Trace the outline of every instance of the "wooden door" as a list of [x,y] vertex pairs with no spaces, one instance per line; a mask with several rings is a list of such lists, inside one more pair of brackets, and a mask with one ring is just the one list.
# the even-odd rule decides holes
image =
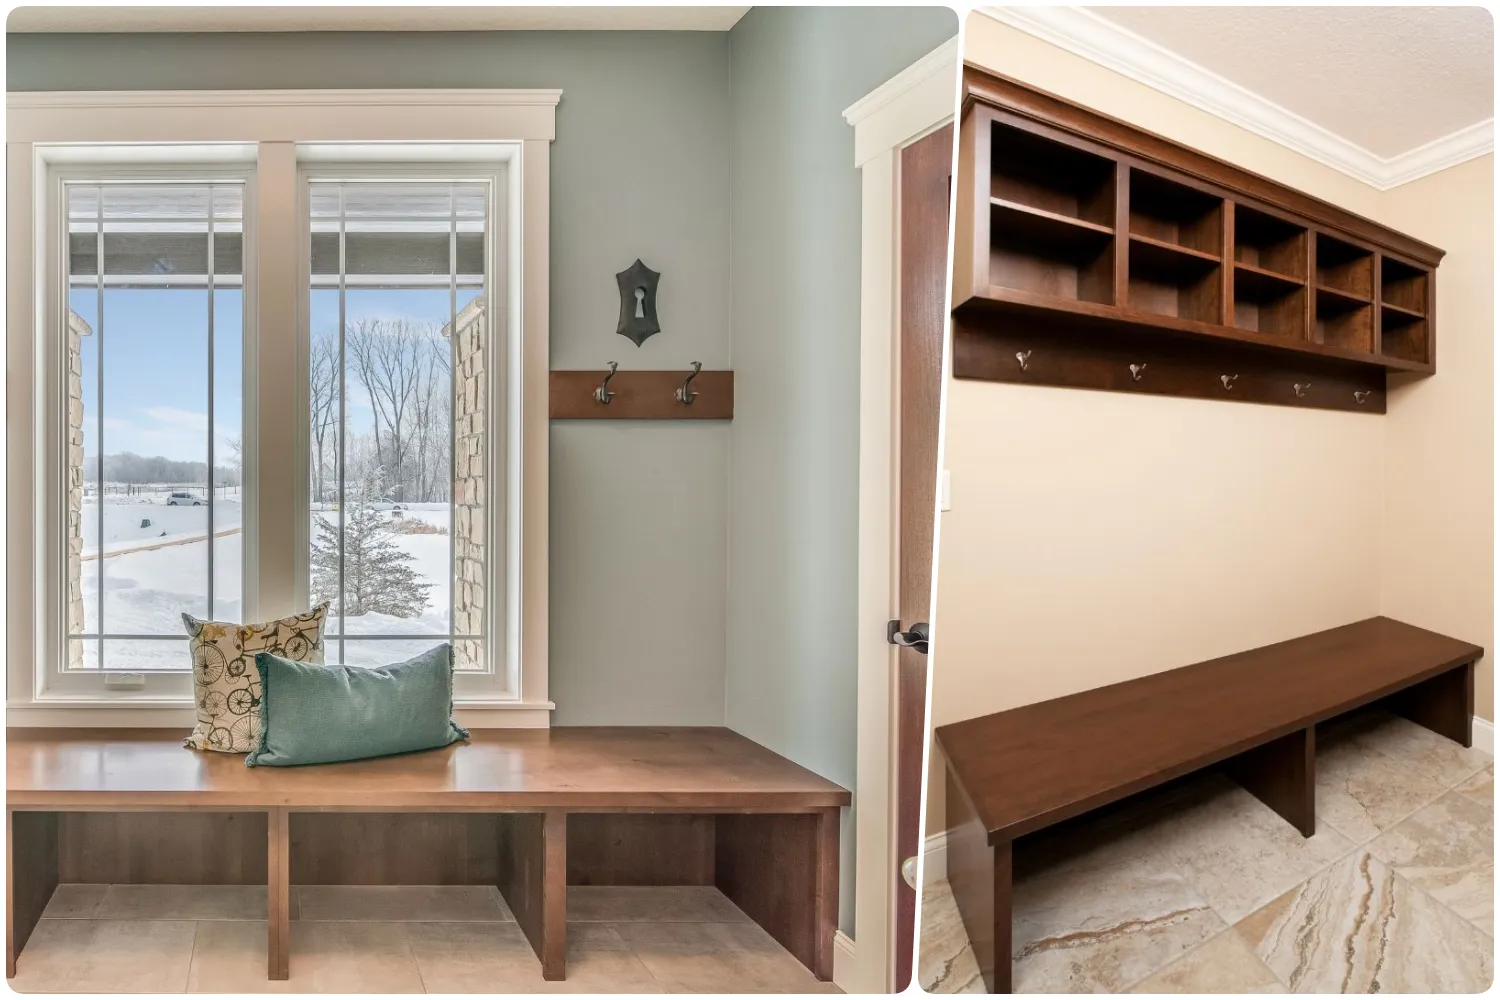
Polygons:
[[[942,381],[942,352],[948,312],[946,294],[953,139],[953,126],[948,125],[902,150],[900,170],[900,383],[899,612],[902,629],[910,629],[913,623],[929,622],[937,473],[939,413]],[[897,865],[919,853],[919,820],[923,778],[922,753],[927,737],[926,714],[927,666],[925,653],[913,648],[900,648],[897,669]],[[904,991],[911,979],[914,944],[916,890],[897,877],[895,991]]]

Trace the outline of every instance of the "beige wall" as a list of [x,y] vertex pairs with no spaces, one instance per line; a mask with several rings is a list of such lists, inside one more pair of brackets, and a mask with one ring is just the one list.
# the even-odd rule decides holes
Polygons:
[[[945,465],[951,474],[952,508],[941,517],[931,719],[938,725],[1107,684],[1383,613],[1489,645],[1491,638],[1491,250],[1489,157],[1386,194],[1172,98],[982,16],[969,17],[965,59],[1200,149],[1449,249],[1440,277],[1440,375],[1394,393],[1386,417],[961,381],[949,382]],[[934,752],[927,808],[929,832],[943,829],[942,763]],[[1480,714],[1492,718],[1490,669],[1480,669]],[[1426,205],[1473,205],[1482,188],[1485,210],[1430,211]]]

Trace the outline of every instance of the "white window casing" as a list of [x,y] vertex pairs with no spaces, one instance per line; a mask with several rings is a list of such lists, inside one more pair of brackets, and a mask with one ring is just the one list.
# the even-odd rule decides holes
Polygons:
[[547,695],[548,287],[549,157],[558,91],[429,91],[14,93],[9,96],[7,238],[9,414],[7,429],[7,703],[11,725],[188,725],[193,719],[190,679],[185,673],[146,674],[141,688],[106,689],[103,674],[65,676],[64,523],[61,341],[56,335],[66,280],[58,202],[64,179],[166,175],[244,179],[244,619],[252,622],[289,614],[306,603],[309,512],[307,380],[308,232],[303,193],[308,177],[375,172],[486,177],[492,185],[486,295],[495,314],[489,332],[500,369],[488,380],[491,501],[488,505],[489,572],[486,633],[491,670],[460,677],[457,693],[459,720],[469,725],[546,726],[551,705]]

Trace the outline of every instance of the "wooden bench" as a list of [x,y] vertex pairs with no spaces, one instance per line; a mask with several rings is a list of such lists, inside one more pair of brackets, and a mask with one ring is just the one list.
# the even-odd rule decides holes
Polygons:
[[349,763],[295,768],[245,768],[242,756],[184,750],[179,730],[8,729],[7,737],[7,978],[58,883],[266,884],[268,892],[268,977],[289,978],[291,884],[492,884],[498,887],[539,958],[545,980],[565,980],[567,885],[714,885],[820,978],[830,980],[838,901],[839,809],[851,803],[849,792],[732,731],[720,728],[556,728],[476,731],[472,740],[435,751]]
[[1483,648],[1386,618],[1375,618],[1262,648],[938,728],[934,735],[947,763],[948,878],[987,988],[992,992],[1011,992],[1011,844],[1019,838],[1209,765],[1221,764],[1236,781],[1307,836],[1314,834],[1315,724],[1375,701],[1384,701],[1396,712],[1467,747],[1471,745],[1475,666]]

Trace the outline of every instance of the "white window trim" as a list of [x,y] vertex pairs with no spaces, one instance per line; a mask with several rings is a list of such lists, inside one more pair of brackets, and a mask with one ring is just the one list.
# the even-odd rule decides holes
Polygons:
[[[548,590],[549,168],[558,90],[35,92],[8,94],[7,197],[7,370],[39,374],[36,333],[45,322],[41,234],[48,164],[66,159],[122,162],[150,147],[174,143],[177,162],[235,159],[235,149],[255,148],[255,218],[245,220],[258,242],[253,255],[260,311],[247,316],[245,478],[256,490],[246,496],[245,531],[259,540],[258,560],[247,559],[244,604],[246,618],[274,618],[293,612],[298,585],[296,537],[297,494],[307,489],[300,462],[261,461],[266,447],[301,448],[296,394],[297,310],[306,290],[296,287],[302,234],[297,231],[297,145],[392,143],[515,144],[521,168],[512,172],[517,288],[508,298],[520,339],[513,351],[519,388],[517,446],[507,457],[509,478],[521,484],[507,567],[515,585],[506,595],[514,604],[507,659],[519,665],[519,690],[514,698],[459,699],[458,716],[465,725],[546,727],[552,707],[547,694]],[[44,541],[45,510],[32,487],[57,441],[47,439],[42,384],[36,376],[11,382],[7,428],[7,695],[8,725],[188,725],[194,719],[191,698],[155,696],[59,697],[37,686],[49,602],[36,584],[41,561],[62,557]]]

